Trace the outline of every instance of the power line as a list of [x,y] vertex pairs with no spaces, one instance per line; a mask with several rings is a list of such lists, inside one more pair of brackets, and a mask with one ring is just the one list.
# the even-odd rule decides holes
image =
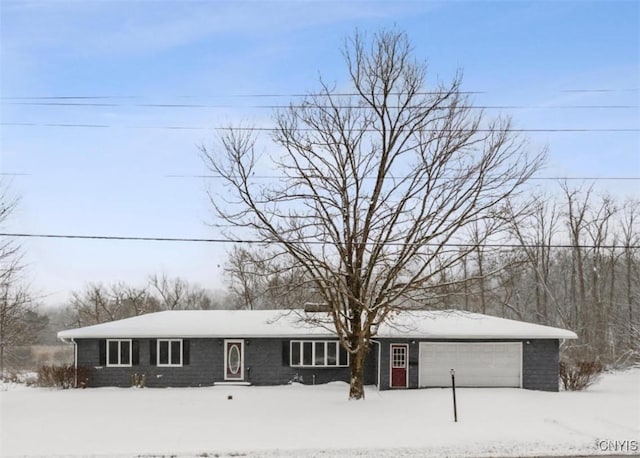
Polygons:
[[[262,244],[267,242],[257,240],[247,239],[200,238],[177,237],[125,236],[91,235],[51,234],[19,233],[0,233],[1,237],[32,238],[43,238],[66,239],[123,241],[181,242],[208,243],[229,243]],[[597,245],[549,244],[518,244],[488,243],[480,245],[469,243],[414,243],[392,242],[381,243],[371,242],[367,245],[381,245],[396,246],[417,245],[435,247],[445,246],[455,248],[471,248],[479,246],[490,248],[582,248],[586,249],[591,248],[614,249],[639,249],[640,245]],[[321,245],[327,245],[327,242],[317,241],[294,241],[288,243],[298,244]]]
[[[1,96],[0,100],[98,100],[121,99],[143,99],[149,97],[141,95],[125,95],[103,94],[101,95],[53,95],[31,96]],[[245,98],[308,97],[322,97],[328,95],[324,93],[318,93],[311,92],[307,93],[257,93],[215,94],[186,94],[169,96],[169,98]],[[560,89],[545,91],[549,93],[557,92],[562,93],[619,93],[638,92],[640,88],[573,88],[571,89]],[[417,95],[444,95],[450,93],[449,91],[421,91],[414,94]],[[454,91],[458,94],[472,95],[477,94],[489,94],[493,91],[477,90],[479,91]],[[336,92],[329,95],[334,96],[359,96],[360,94],[356,92]],[[389,95],[401,95],[406,94],[403,92],[394,92]]]
[[[274,132],[280,130],[274,127],[223,127],[215,126],[211,127],[193,126],[173,126],[169,125],[165,126],[140,126],[100,124],[58,123],[2,122],[0,125],[6,126],[29,127],[51,127],[74,128],[109,128],[142,129],[181,130],[196,130],[231,131],[229,130],[252,132]],[[596,132],[603,133],[630,133],[640,132],[640,128],[520,128],[498,129],[484,129],[424,129],[423,132],[447,132],[452,133],[475,132],[484,133],[499,132],[530,133],[534,132],[539,133],[592,133]],[[305,128],[293,129],[300,132],[315,132],[317,129]],[[353,129],[354,132],[378,132],[374,129]]]
[[[598,176],[587,177],[567,176],[547,176],[543,177],[530,177],[529,180],[534,181],[561,181],[565,180],[570,181],[640,181],[640,176],[612,176],[608,177]],[[167,174],[160,177],[172,179],[179,178],[209,179],[224,178],[220,175],[186,174]],[[1,172],[0,176],[13,176],[23,177],[39,176],[37,174],[18,172]],[[251,179],[281,179],[287,177],[280,175],[252,175]],[[396,176],[389,176],[390,179],[402,179],[408,177]],[[82,175],[87,176],[87,174]],[[374,177],[369,178],[374,179]]]
[[[369,109],[369,106],[351,105],[315,105],[311,106],[291,104],[247,105],[217,104],[196,104],[174,103],[134,103],[130,104],[98,102],[52,102],[48,101],[44,102],[40,101],[36,102],[8,102],[2,101],[2,105],[35,106],[80,107],[126,107],[151,108],[223,108],[227,109],[238,108],[273,109],[296,108],[310,108],[331,109],[335,108],[346,109]],[[458,109],[639,109],[640,105],[630,105],[626,104],[624,105],[459,105],[454,108]],[[440,110],[447,110],[451,107],[445,106],[436,108]],[[416,106],[409,105],[401,108],[415,108]],[[397,109],[401,107],[391,106],[388,108]]]
[[[567,180],[571,181],[580,180],[605,181],[633,181],[640,180],[640,177],[623,176],[607,177],[576,177],[548,176],[542,177],[531,177],[527,180],[542,181],[558,181]],[[176,174],[171,175],[164,175],[165,178],[189,178],[206,179],[225,178],[221,175]],[[282,175],[251,175],[250,179],[278,179],[289,178]],[[409,178],[406,176],[388,176],[385,178],[394,179],[400,179]],[[363,177],[370,179],[377,179],[377,177]]]

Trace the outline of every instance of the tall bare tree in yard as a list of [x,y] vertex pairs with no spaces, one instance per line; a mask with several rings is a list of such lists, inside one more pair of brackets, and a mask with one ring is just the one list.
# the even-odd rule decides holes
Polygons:
[[[525,142],[513,134],[508,119],[486,120],[461,90],[461,77],[456,77],[449,84],[427,85],[427,65],[415,60],[406,34],[394,31],[380,31],[370,40],[358,33],[348,40],[343,53],[351,85],[346,95],[321,80],[319,91],[275,115],[273,163],[283,178],[267,183],[254,179],[259,166],[255,135],[249,130],[233,127],[220,137],[220,148],[201,147],[206,166],[222,178],[234,199],[224,202],[211,193],[211,202],[219,217],[287,256],[304,271],[328,309],[329,324],[350,356],[350,399],[363,399],[364,361],[380,325],[411,303],[409,299],[424,292],[439,276],[475,248],[466,237],[470,225],[491,220],[503,211],[505,200],[513,198],[542,163],[543,153],[530,154]],[[489,232],[480,236],[483,241],[492,236]],[[485,225],[488,230],[497,229],[495,224]]]

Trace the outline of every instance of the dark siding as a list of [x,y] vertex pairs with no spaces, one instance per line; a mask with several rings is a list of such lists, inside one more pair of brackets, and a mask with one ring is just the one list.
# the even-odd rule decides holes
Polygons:
[[99,339],[78,339],[78,365],[89,368],[91,372],[89,386],[113,386],[126,387],[130,386],[133,374],[144,375],[146,379],[146,386],[152,387],[181,386],[204,386],[213,384],[214,378],[214,369],[209,355],[220,353],[222,346],[217,351],[214,347],[214,341],[210,339],[190,339],[190,359],[189,364],[182,367],[158,367],[151,364],[150,351],[153,341],[149,339],[138,339],[139,357],[139,364],[131,367],[108,367],[99,363]]
[[559,341],[556,339],[548,339],[546,340],[528,340],[523,342],[523,388],[528,389],[546,391],[559,391]]
[[[130,367],[108,367],[100,362],[99,339],[78,339],[78,365],[89,368],[91,372],[89,386],[110,386],[129,387],[134,374],[145,375],[147,387],[188,386],[205,386],[224,381],[224,338],[212,338],[210,339],[189,339],[188,357],[190,362],[180,367],[158,367],[154,365],[155,339],[137,339],[139,351],[138,365]],[[245,381],[258,385],[273,385],[286,384],[294,380],[307,384],[319,384],[335,381],[349,382],[349,368],[302,368],[290,367],[288,361],[284,359],[285,351],[289,344],[289,339],[244,339],[244,357]],[[365,363],[365,384],[371,385],[377,383],[377,346],[373,345]]]
[[414,339],[380,339],[381,349],[380,382],[380,389],[383,390],[390,389],[390,344],[407,344],[409,349],[408,382],[408,388],[418,388],[419,362],[419,341]]
[[[289,339],[245,339],[245,370],[246,380],[255,385],[270,385],[285,384],[295,380],[305,384],[321,384],[336,381],[349,382],[350,372],[348,367],[326,368],[310,368],[290,367],[289,362]],[[376,361],[375,351],[370,351],[365,362],[365,384],[370,385],[376,383],[377,374],[375,369]]]

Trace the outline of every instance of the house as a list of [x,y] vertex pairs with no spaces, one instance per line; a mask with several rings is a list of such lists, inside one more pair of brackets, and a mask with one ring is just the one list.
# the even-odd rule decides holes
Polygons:
[[[276,310],[246,311],[209,310],[205,311],[166,311],[60,332],[57,338],[75,345],[75,365],[90,369],[89,386],[131,386],[133,380],[144,376],[145,386],[154,387],[205,386],[224,383],[266,385],[284,384],[294,381],[310,384],[349,380],[349,355],[340,345],[330,326],[324,327],[301,322],[299,312]],[[441,387],[450,385],[450,370],[454,368],[458,387],[514,387],[550,391],[558,391],[559,344],[562,339],[577,339],[576,334],[567,330],[462,311],[414,311],[400,313],[392,321],[381,326],[365,361],[365,385],[375,385],[381,390],[400,388]]]

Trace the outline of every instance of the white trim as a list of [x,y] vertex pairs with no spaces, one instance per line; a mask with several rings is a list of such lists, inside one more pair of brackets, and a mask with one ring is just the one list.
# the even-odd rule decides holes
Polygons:
[[[409,372],[409,344],[399,343],[390,343],[389,346],[389,388],[408,388]],[[405,385],[402,387],[394,387],[392,383],[393,359],[393,346],[404,347],[405,351]]]
[[[289,343],[289,366],[299,368],[340,368],[349,367],[350,359],[350,353],[341,347],[339,340],[291,340]],[[336,350],[336,364],[334,365],[327,364],[328,353],[327,351],[329,344],[335,344]],[[324,344],[324,364],[316,364],[316,343]],[[304,364],[304,344],[311,343],[312,353],[311,364]],[[298,364],[294,364],[293,357],[293,344],[298,344],[300,348],[300,358]],[[346,356],[346,362],[343,362],[341,356],[341,351],[343,351]]]
[[77,344],[73,338],[70,339],[74,346],[74,388],[78,388],[77,372],[78,366],[78,353]]
[[[132,367],[132,339],[106,339],[106,367]],[[121,364],[121,346],[122,342],[129,342],[129,364]],[[118,364],[110,364],[110,342],[118,342],[118,351],[117,353],[118,357]]]
[[523,388],[523,343],[524,342],[520,341],[520,388]]
[[[245,360],[244,343],[244,339],[224,339],[224,381],[244,381],[244,364]],[[227,358],[228,356],[227,354],[228,344],[232,344],[235,343],[240,343],[240,363],[239,377],[229,377],[227,374],[228,362]]]
[[[183,355],[184,351],[183,346],[183,339],[171,339],[163,338],[161,339],[157,339],[156,346],[156,367],[183,367]],[[171,363],[172,359],[172,354],[171,343],[174,342],[180,342],[179,359],[179,364]],[[168,353],[167,355],[169,363],[160,363],[160,346],[161,342],[167,342],[168,348]]]
[[422,346],[420,341],[415,341],[418,346],[418,363],[417,367],[418,375],[418,388],[422,388],[421,372],[422,373],[420,365],[422,360]]

